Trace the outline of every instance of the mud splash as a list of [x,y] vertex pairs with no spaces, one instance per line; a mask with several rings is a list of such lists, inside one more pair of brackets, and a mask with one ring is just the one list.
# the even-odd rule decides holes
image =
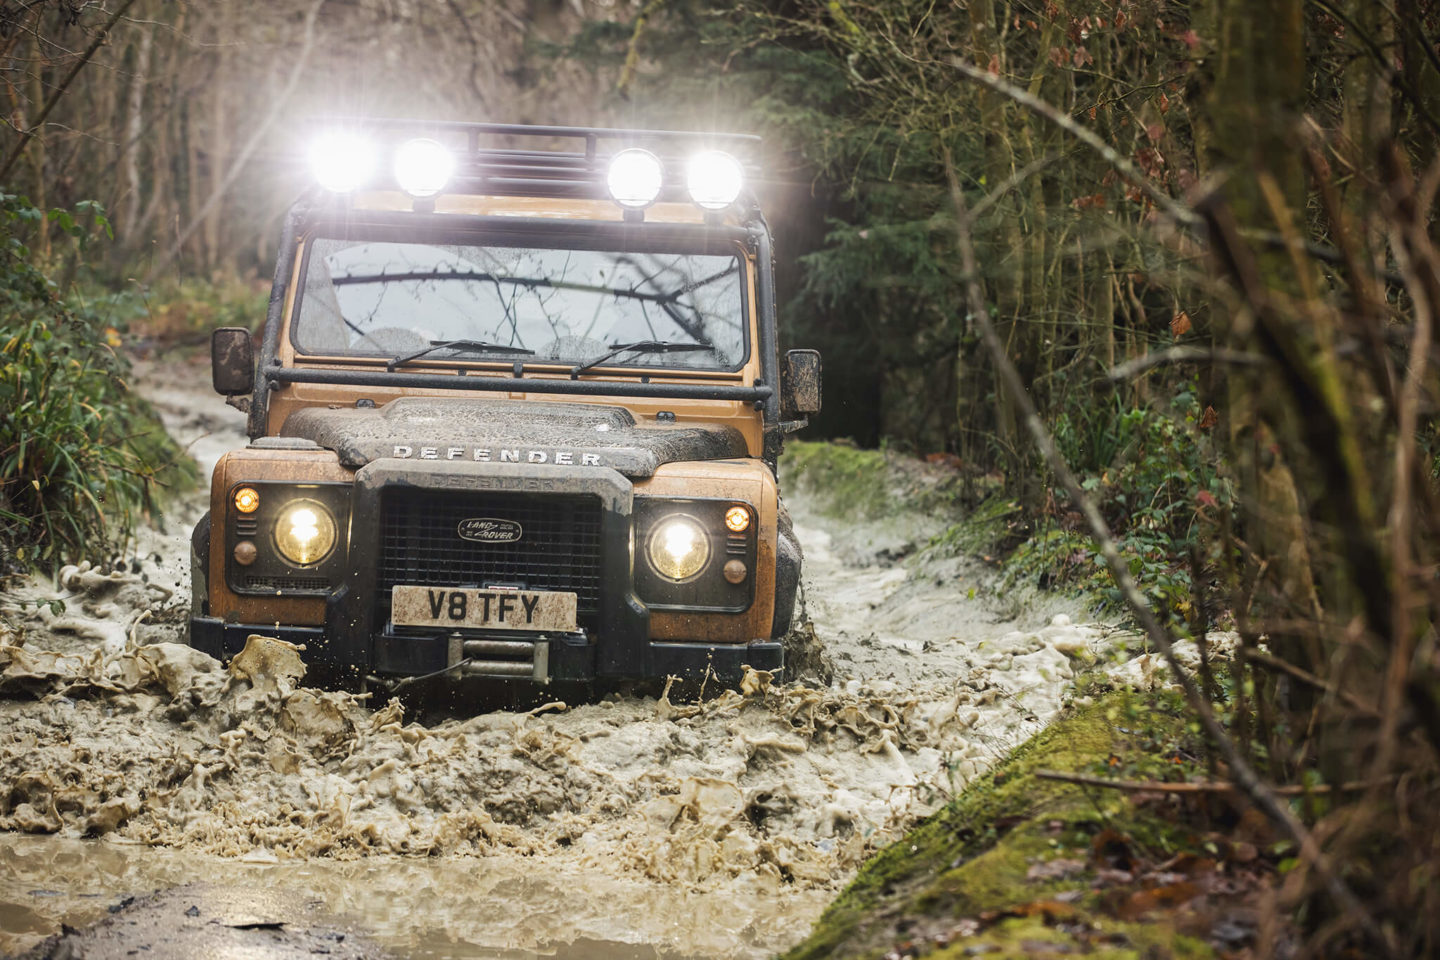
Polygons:
[[[236,864],[357,876],[364,889],[395,890],[420,870],[433,900],[467,896],[481,876],[528,878],[524,883],[483,882],[496,916],[527,918],[525,923],[454,923],[453,937],[476,948],[547,951],[588,938],[653,946],[676,955],[759,957],[800,940],[828,896],[870,855],[928,813],[1058,710],[1078,656],[1099,653],[1123,638],[1105,626],[1072,624],[1066,615],[1000,626],[990,606],[967,598],[978,574],[960,561],[888,560],[837,541],[833,523],[807,514],[803,497],[791,502],[807,557],[805,594],[815,630],[837,670],[829,687],[782,686],[751,673],[742,689],[695,705],[633,697],[574,707],[558,704],[527,713],[497,712],[432,726],[408,723],[398,702],[373,707],[352,697],[304,688],[302,659],[291,646],[257,636],[228,667],[173,641],[188,598],[185,516],[166,533],[148,532],[122,568],[70,567],[57,585],[31,584],[17,632],[0,640],[0,829],[124,844],[130,861],[136,851],[165,846],[189,863],[187,879]],[[229,412],[175,387],[184,404],[159,402],[183,443]],[[420,901],[408,929],[412,947],[434,906]],[[387,900],[360,895],[359,919],[369,925]],[[68,597],[62,615],[32,601]],[[80,883],[82,878],[56,876],[46,886]]]

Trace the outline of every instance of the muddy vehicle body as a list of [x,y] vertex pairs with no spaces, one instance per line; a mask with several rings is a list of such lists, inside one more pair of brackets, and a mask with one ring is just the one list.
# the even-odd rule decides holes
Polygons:
[[779,672],[798,581],[801,556],[778,495],[775,469],[783,438],[819,408],[819,354],[777,350],[770,234],[735,154],[754,148],[754,138],[649,131],[372,121],[328,133],[312,157],[320,184],[288,213],[259,356],[247,330],[222,328],[212,340],[215,387],[249,415],[250,445],[223,456],[213,474],[209,513],[193,531],[191,644],[224,660],[256,633],[304,645],[306,661],[326,677],[386,682],[430,676],[510,678],[518,683],[680,677],[734,684],[746,667]]

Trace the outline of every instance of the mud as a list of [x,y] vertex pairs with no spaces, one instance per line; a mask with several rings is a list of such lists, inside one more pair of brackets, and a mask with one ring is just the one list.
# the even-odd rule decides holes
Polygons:
[[[42,918],[17,931],[0,922],[0,952],[23,950],[67,915],[19,889],[93,889],[84,864],[122,854],[124,887],[236,874],[260,885],[312,877],[331,911],[349,911],[388,948],[415,955],[490,956],[504,951],[563,952],[567,945],[626,944],[651,952],[636,955],[760,957],[799,941],[824,904],[866,857],[903,832],[1056,713],[1080,660],[1102,654],[1128,639],[1105,625],[1073,623],[1070,613],[1048,609],[1004,623],[977,567],[919,549],[927,535],[924,518],[907,518],[885,530],[819,518],[798,490],[789,500],[806,556],[805,606],[835,674],[830,686],[779,685],[752,673],[742,688],[696,704],[635,696],[520,712],[501,711],[427,726],[408,721],[398,702],[375,704],[303,687],[303,660],[292,646],[257,636],[228,667],[181,644],[188,601],[188,526],[200,512],[198,497],[139,538],[121,565],[78,566],[5,597],[14,632],[0,631],[0,830],[48,837],[0,837],[0,916],[23,908]],[[242,417],[205,393],[203,367],[166,368],[166,387],[149,391],[175,434],[209,467],[220,452],[241,443]],[[74,862],[45,856],[45,844],[98,851]],[[438,932],[449,946],[442,953],[424,953]],[[65,598],[61,614],[42,601]]]
[[316,908],[324,902],[297,890],[240,888],[217,884],[187,884],[141,898],[128,897],[110,908],[111,915],[83,930],[66,929],[28,951],[24,960],[119,960],[143,953],[150,960],[190,960],[197,957],[262,957],[271,960],[293,960],[321,955],[338,960],[385,960],[386,954],[351,929],[336,926]]

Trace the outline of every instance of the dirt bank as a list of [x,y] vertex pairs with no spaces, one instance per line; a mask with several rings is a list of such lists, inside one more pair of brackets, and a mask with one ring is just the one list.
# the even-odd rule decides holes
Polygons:
[[[491,949],[555,951],[576,942],[639,944],[666,956],[764,956],[800,940],[828,897],[879,847],[894,839],[1055,714],[1079,660],[1101,654],[1123,639],[1104,626],[1077,624],[1054,610],[1000,623],[980,568],[915,548],[929,535],[924,517],[891,518],[875,526],[823,517],[800,489],[789,500],[806,553],[805,605],[836,672],[829,687],[771,686],[762,679],[698,705],[635,697],[522,713],[502,711],[431,726],[407,723],[401,708],[303,688],[301,659],[283,644],[258,640],[228,668],[178,643],[188,609],[188,526],[201,509],[197,498],[139,536],[122,567],[68,568],[56,584],[30,583],[5,598],[14,632],[0,651],[0,829],[124,844],[129,882],[149,883],[145,850],[155,847],[156,876],[177,877],[158,866],[163,857],[184,854],[187,877],[236,860],[282,869],[419,857],[431,895],[396,917],[389,903],[359,895],[359,917],[388,947],[411,950],[438,924],[450,924],[453,955],[484,955]],[[175,363],[150,373],[148,394],[205,467],[239,440],[240,416],[206,392],[203,366]],[[478,862],[486,875],[530,880],[486,888],[495,901],[484,919],[429,906],[473,889]],[[12,901],[32,878],[8,855],[0,873],[0,896]],[[0,951],[25,947],[40,931],[0,936]],[[40,886],[63,889],[84,879],[62,869]],[[65,598],[63,613],[35,602]],[[357,882],[383,884],[387,869]]]

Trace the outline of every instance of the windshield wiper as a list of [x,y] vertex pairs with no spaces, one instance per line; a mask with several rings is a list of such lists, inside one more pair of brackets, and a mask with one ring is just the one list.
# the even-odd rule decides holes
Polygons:
[[652,340],[645,340],[612,345],[609,351],[599,356],[582,362],[571,368],[570,373],[571,379],[576,379],[579,374],[595,367],[623,353],[631,352],[654,353],[713,351],[717,348],[712,344],[693,342],[676,342]]
[[453,340],[431,341],[428,347],[410,354],[395,358],[387,362],[387,372],[393,372],[397,367],[439,350],[450,349],[518,355],[534,355],[535,351],[531,349],[470,339],[457,339]]

